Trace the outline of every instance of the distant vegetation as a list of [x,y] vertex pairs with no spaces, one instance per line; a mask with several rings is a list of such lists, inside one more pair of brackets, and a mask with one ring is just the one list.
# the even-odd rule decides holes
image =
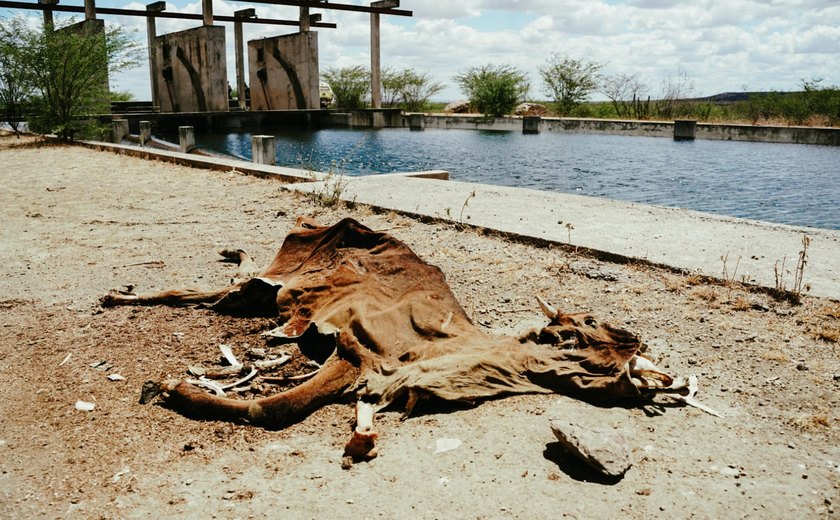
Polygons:
[[[453,78],[475,112],[494,116],[511,114],[518,103],[529,101],[545,104],[553,116],[641,120],[695,119],[704,122],[723,122],[770,125],[840,126],[840,86],[823,86],[820,79],[802,80],[800,92],[751,92],[729,93],[703,98],[695,97],[692,82],[683,68],[665,78],[655,92],[637,75],[624,74],[602,75],[604,64],[552,53],[539,68],[543,90],[549,101],[543,101],[529,97],[530,83],[527,75],[512,66],[489,64],[467,68]],[[444,89],[445,85],[431,81],[427,75],[407,68],[401,70],[385,69],[382,74],[383,106],[403,108],[410,111],[442,112],[447,104],[428,100]],[[325,75],[339,99],[339,106],[343,108],[364,107],[369,93],[369,71],[361,66],[341,69],[331,69]],[[338,92],[347,88],[356,94],[350,101],[343,103]],[[603,95],[608,101],[589,101],[596,92]]]

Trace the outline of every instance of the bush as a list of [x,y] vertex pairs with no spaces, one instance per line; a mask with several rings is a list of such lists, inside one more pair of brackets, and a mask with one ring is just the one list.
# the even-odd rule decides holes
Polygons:
[[406,110],[415,112],[424,110],[428,104],[429,98],[446,88],[443,84],[433,82],[426,73],[418,73],[411,69],[407,68],[400,71],[392,69],[385,69],[382,73],[383,107],[400,107]]
[[514,110],[515,106],[525,99],[530,86],[526,75],[513,67],[505,65],[486,65],[470,68],[453,78],[460,86],[464,94],[468,97],[471,104],[483,114],[494,116],[499,116],[509,114]]
[[562,116],[570,115],[575,107],[583,101],[598,87],[600,79],[599,71],[603,67],[600,63],[574,59],[554,53],[548,58],[545,65],[539,68],[545,87],[545,93],[554,99],[556,112]]
[[370,73],[368,69],[362,66],[352,66],[354,67],[330,68],[322,75],[333,91],[337,107],[344,109],[357,109],[364,108],[367,104],[367,99],[370,89]]

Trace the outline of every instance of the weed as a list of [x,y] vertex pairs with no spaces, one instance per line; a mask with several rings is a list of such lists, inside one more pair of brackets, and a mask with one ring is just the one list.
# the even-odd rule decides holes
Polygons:
[[822,309],[819,313],[827,317],[836,319],[840,319],[840,303],[835,303]]
[[812,414],[788,419],[787,422],[792,426],[803,431],[815,431],[824,428],[830,427],[831,422],[828,413],[822,412]]
[[463,224],[463,216],[464,212],[468,205],[470,200],[476,196],[476,192],[474,189],[466,198],[462,206],[459,217],[459,222]]
[[751,303],[747,299],[742,296],[738,296],[731,304],[733,310],[740,311],[746,311],[752,308]]
[[[796,269],[794,275],[794,285],[793,292],[800,295],[802,291],[802,285],[804,274],[804,270],[807,263],[807,253],[811,240],[807,235],[803,235],[802,240],[803,249],[799,252],[799,256]],[[810,289],[810,287],[806,285],[806,290]]]
[[707,301],[707,302],[716,302],[719,296],[715,288],[710,286],[703,286],[696,289],[692,292],[693,296]]
[[571,223],[567,222],[565,225],[565,227],[567,231],[568,239],[568,243],[571,244],[571,232],[574,227]]

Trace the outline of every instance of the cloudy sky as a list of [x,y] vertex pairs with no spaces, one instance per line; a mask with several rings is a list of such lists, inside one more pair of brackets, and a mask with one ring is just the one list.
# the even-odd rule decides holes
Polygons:
[[[636,74],[655,98],[665,80],[684,71],[697,96],[748,90],[796,90],[804,79],[823,78],[823,85],[840,85],[840,3],[836,0],[691,0],[402,0],[400,8],[415,12],[412,18],[384,16],[382,20],[382,66],[408,67],[425,72],[448,87],[438,97],[443,101],[463,98],[452,77],[470,66],[492,63],[513,65],[530,76],[532,98],[544,97],[538,69],[552,52],[602,63],[606,75]],[[325,10],[322,20],[339,24],[337,29],[319,29],[320,62],[322,70],[334,66],[369,65],[369,14]],[[254,6],[259,17],[297,19],[297,8],[214,0],[215,14],[230,14],[235,10]],[[146,61],[140,67],[113,79],[116,89],[132,91],[137,99],[151,99]],[[245,40],[292,32],[290,27],[245,25]],[[139,41],[146,42],[145,19],[105,17],[137,32]],[[167,1],[167,11],[200,13],[200,1]],[[194,22],[158,20],[158,34],[194,27]],[[146,2],[98,0],[99,6],[145,9]],[[228,28],[228,74],[234,86],[233,30]],[[61,0],[61,4],[82,5],[82,0]],[[341,3],[364,4],[357,0],[335,0]]]

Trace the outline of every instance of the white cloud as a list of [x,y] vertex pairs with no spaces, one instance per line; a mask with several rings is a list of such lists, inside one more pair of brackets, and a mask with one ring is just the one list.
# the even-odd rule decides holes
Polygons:
[[[745,84],[751,89],[798,89],[802,78],[823,77],[825,85],[840,84],[840,5],[834,0],[731,0],[724,2],[713,0],[629,0],[625,1],[585,0],[470,0],[448,1],[402,0],[401,9],[413,10],[414,18],[382,16],[382,55],[384,66],[411,67],[426,72],[449,88],[440,95],[451,100],[462,96],[451,77],[468,67],[488,63],[512,64],[530,75],[533,95],[542,92],[537,68],[552,51],[601,62],[606,74],[637,73],[655,95],[662,80],[681,66],[695,84],[698,96],[738,90]],[[369,64],[369,16],[363,13],[324,11],[323,20],[339,24],[337,29],[318,29],[321,67]],[[121,87],[136,90],[138,97],[149,99],[147,69],[137,69],[118,78]],[[293,32],[293,27],[245,25],[246,40]],[[296,19],[297,8],[255,4],[260,17]],[[197,22],[159,19],[159,34],[197,26]],[[214,0],[216,14],[229,14],[250,4],[223,0]],[[200,13],[200,1],[168,3],[168,11]],[[145,19],[120,17],[119,21],[127,27],[137,29],[140,41],[145,41]],[[228,77],[234,78],[233,35],[228,31]],[[132,2],[128,8],[145,9],[145,2]],[[357,4],[368,4],[361,0],[351,0]]]

